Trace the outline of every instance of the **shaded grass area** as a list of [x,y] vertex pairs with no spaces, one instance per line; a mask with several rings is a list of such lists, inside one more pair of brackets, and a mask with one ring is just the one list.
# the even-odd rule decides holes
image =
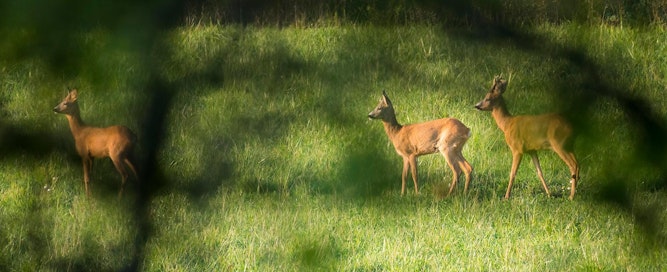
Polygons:
[[[155,69],[163,81],[175,90],[157,163],[163,184],[148,204],[151,225],[142,263],[146,270],[344,270],[367,271],[398,270],[570,270],[660,270],[665,254],[664,160],[649,164],[635,141],[646,136],[636,130],[621,101],[586,90],[586,70],[570,59],[559,57],[558,52],[576,49],[600,67],[600,81],[621,88],[625,97],[649,101],[644,105],[662,121],[666,117],[664,32],[662,28],[639,29],[564,25],[544,25],[529,31],[549,42],[542,48],[495,38],[442,31],[436,27],[422,26],[397,27],[353,26],[310,28],[267,28],[196,25],[165,32],[157,51],[163,53]],[[132,215],[138,185],[130,185],[128,199],[115,200],[119,179],[109,161],[98,161],[93,171],[92,199],[84,198],[80,160],[76,157],[66,121],[49,110],[64,96],[64,86],[73,85],[80,89],[83,120],[95,125],[124,124],[139,132],[146,126],[139,117],[147,110],[148,98],[141,86],[151,79],[136,55],[119,50],[110,52],[116,57],[98,57],[115,47],[104,32],[83,33],[80,47],[92,61],[92,70],[73,77],[48,72],[39,60],[10,65],[1,64],[1,140],[7,151],[0,165],[1,220],[2,224],[0,268],[8,270],[122,270],[132,261],[137,223]],[[512,75],[506,96],[512,114],[533,114],[563,110],[581,130],[576,146],[582,178],[574,203],[561,198],[546,199],[530,163],[524,162],[518,173],[513,200],[499,201],[506,187],[511,158],[501,133],[488,113],[475,111],[472,106],[482,98],[495,74]],[[441,155],[420,157],[420,195],[399,197],[401,164],[379,123],[365,119],[384,89],[390,94],[401,123],[414,123],[447,116],[459,118],[474,131],[463,153],[475,169],[471,193],[465,196],[458,187],[454,196],[438,202],[437,193],[448,183],[450,174]],[[551,190],[567,194],[568,170],[555,154],[539,153]],[[21,139],[12,149],[4,139]],[[600,201],[611,197],[618,202]],[[658,144],[655,153],[664,151]]]

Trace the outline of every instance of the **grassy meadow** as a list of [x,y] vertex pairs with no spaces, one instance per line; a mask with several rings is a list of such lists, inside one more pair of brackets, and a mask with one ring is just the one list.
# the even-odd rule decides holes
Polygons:
[[[164,186],[148,202],[150,230],[142,248],[140,266],[147,271],[665,271],[667,206],[662,164],[643,157],[637,142],[648,136],[638,133],[634,121],[616,98],[584,88],[591,72],[559,53],[575,49],[596,65],[599,80],[622,91],[621,96],[643,101],[659,120],[667,120],[667,38],[664,27],[633,28],[567,23],[556,25],[545,24],[528,30],[543,43],[537,46],[428,26],[391,27],[352,25],[284,28],[196,24],[162,33],[156,70],[161,80],[176,87],[157,163]],[[66,86],[78,87],[82,118],[95,126],[125,124],[141,136],[147,98],[142,88],[149,79],[148,68],[134,52],[116,44],[103,30],[82,33],[79,42],[89,66],[76,75],[50,71],[40,58],[6,65],[0,62],[0,135],[23,135],[34,142],[35,152],[8,152],[0,162],[0,271],[116,271],[128,268],[136,255],[137,223],[133,215],[137,186],[129,183],[125,199],[115,199],[121,181],[109,160],[97,160],[91,176],[92,198],[85,197],[81,165],[65,117],[50,111],[65,95]],[[573,119],[581,132],[575,145],[582,176],[575,201],[567,201],[569,171],[553,152],[539,152],[546,180],[556,197],[546,198],[530,160],[524,157],[510,201],[503,201],[512,156],[490,113],[477,111],[472,107],[482,99],[496,73],[511,79],[505,97],[512,114],[536,114],[560,110]],[[400,196],[401,162],[379,122],[365,117],[377,104],[383,89],[387,91],[402,124],[455,116],[472,129],[473,135],[462,152],[474,168],[471,192],[463,194],[463,178],[452,196],[442,198],[452,176],[440,154],[419,158],[420,195],[415,195],[410,181],[406,196]],[[665,154],[664,144],[652,151]],[[611,194],[619,199],[616,203],[605,198]]]

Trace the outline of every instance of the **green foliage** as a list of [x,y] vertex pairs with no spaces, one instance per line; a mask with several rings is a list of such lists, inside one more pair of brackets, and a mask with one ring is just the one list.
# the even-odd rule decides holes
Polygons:
[[[119,178],[108,160],[97,162],[92,174],[92,198],[84,198],[81,168],[65,118],[49,111],[63,97],[65,85],[78,86],[83,119],[94,125],[124,124],[139,132],[148,97],[141,87],[147,80],[148,68],[157,70],[160,78],[176,90],[157,164],[165,186],[149,204],[151,229],[141,264],[148,271],[180,270],[229,271],[352,270],[356,271],[543,270],[664,270],[665,208],[663,165],[647,163],[634,141],[643,136],[619,100],[600,94],[586,104],[569,103],[593,91],[583,88],[587,72],[571,60],[558,55],[564,50],[580,50],[601,68],[599,77],[611,86],[622,86],[625,97],[645,100],[661,121],[667,117],[665,34],[661,27],[640,29],[570,23],[559,25],[544,24],[529,31],[545,43],[536,50],[528,44],[466,36],[431,26],[388,27],[351,25],[310,28],[282,28],[199,24],[178,28],[161,36],[159,67],[145,67],[130,49],[116,46],[103,30],[80,34],[82,57],[90,61],[92,69],[75,76],[54,73],[38,60],[0,65],[1,136],[14,135],[13,127],[26,135],[53,143],[38,145],[32,153],[10,152],[0,162],[0,270],[124,270],[132,261],[137,226],[132,199],[139,187],[129,185],[127,198],[115,200]],[[530,162],[524,162],[518,173],[513,199],[501,202],[512,157],[489,113],[473,110],[499,72],[511,78],[506,97],[511,113],[528,114],[577,109],[575,121],[582,130],[576,146],[583,178],[575,201],[545,198]],[[449,181],[449,171],[440,155],[420,157],[420,195],[399,196],[401,163],[378,121],[367,120],[366,115],[375,106],[384,88],[392,99],[401,123],[414,123],[448,116],[457,118],[473,129],[473,136],[462,152],[475,168],[471,192],[465,195],[460,185],[453,196],[438,201],[438,193]],[[554,153],[540,153],[544,172],[552,191],[567,193],[567,169]],[[627,206],[598,201],[608,194],[619,194]]]

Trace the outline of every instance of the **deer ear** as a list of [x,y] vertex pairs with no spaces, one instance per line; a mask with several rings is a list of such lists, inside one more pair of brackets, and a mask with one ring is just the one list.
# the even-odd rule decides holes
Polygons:
[[68,95],[69,95],[71,101],[76,101],[78,97],[78,91],[76,89],[72,89],[70,90]]
[[491,90],[492,93],[501,94],[505,92],[507,81],[503,79],[500,75],[497,75],[494,77],[493,86]]
[[507,89],[507,80],[501,79],[500,80],[500,90],[503,92],[505,92],[505,89]]
[[383,90],[382,99],[383,102],[388,105],[392,103],[391,102],[385,90]]
[[498,90],[500,94],[504,93],[506,89],[507,85],[507,81],[503,79],[502,78],[499,82],[498,86]]

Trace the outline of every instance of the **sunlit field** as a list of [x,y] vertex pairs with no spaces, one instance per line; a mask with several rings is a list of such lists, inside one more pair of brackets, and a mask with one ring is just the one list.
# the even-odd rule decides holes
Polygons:
[[[565,23],[558,25],[545,24],[527,31],[545,43],[541,46],[471,36],[429,25],[392,27],[353,25],[284,28],[202,24],[183,26],[160,35],[160,59],[155,68],[160,79],[176,88],[158,157],[160,188],[148,202],[150,231],[145,239],[140,266],[147,271],[665,271],[667,203],[660,163],[649,164],[636,144],[646,136],[637,132],[636,120],[613,95],[604,95],[585,88],[589,71],[560,52],[580,51],[595,67],[602,83],[619,88],[623,96],[643,103],[660,120],[667,120],[667,35],[662,27],[637,28]],[[0,271],[116,271],[128,268],[134,257],[138,222],[133,218],[138,187],[131,179],[124,198],[116,199],[121,180],[109,159],[96,161],[91,176],[91,197],[85,197],[82,167],[65,117],[50,110],[66,95],[66,87],[78,87],[82,119],[93,126],[126,125],[147,143],[141,132],[148,98],[142,86],[151,79],[140,57],[114,44],[104,30],[80,34],[80,47],[89,57],[91,69],[72,76],[50,72],[40,58],[6,65],[0,62],[0,135],[29,135],[34,144],[31,152],[7,152],[0,164]],[[504,96],[511,114],[560,112],[572,119],[579,133],[575,146],[581,178],[574,201],[568,201],[569,170],[551,150],[539,153],[545,177],[554,197],[547,199],[528,156],[521,163],[511,198],[504,201],[512,155],[490,113],[475,110],[473,106],[482,99],[498,73],[511,80]],[[440,154],[419,157],[420,194],[416,196],[409,180],[407,194],[400,196],[402,162],[385,134],[381,122],[366,118],[379,100],[384,89],[392,100],[399,122],[407,124],[455,116],[473,130],[463,154],[474,168],[471,190],[463,194],[463,178],[451,196],[445,197],[452,174]],[[667,152],[662,144],[655,152]]]

